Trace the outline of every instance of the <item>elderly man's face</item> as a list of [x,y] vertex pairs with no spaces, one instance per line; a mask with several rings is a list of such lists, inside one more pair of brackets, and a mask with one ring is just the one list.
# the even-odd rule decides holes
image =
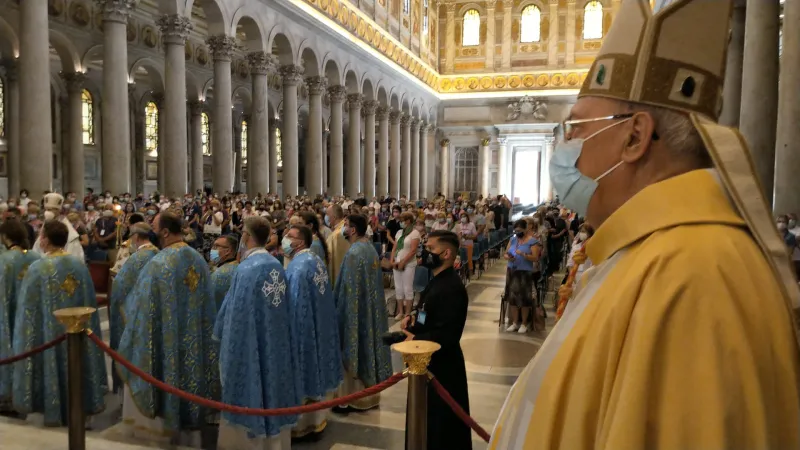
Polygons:
[[224,261],[230,258],[234,254],[235,250],[229,244],[228,240],[224,238],[219,238],[213,243],[212,249],[215,249],[219,251],[219,255],[220,261]]

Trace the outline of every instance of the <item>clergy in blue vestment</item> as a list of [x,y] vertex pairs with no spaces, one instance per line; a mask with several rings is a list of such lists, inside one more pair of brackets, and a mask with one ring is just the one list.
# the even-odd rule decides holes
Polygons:
[[[311,230],[305,227],[292,227],[285,233],[282,243],[284,253],[292,255],[292,260],[286,271],[287,289],[287,300],[289,305],[292,351],[295,357],[298,394],[304,403],[308,403],[325,399],[332,399],[342,380],[342,364],[337,322],[331,319],[336,316],[336,309],[325,262],[309,249],[313,239]],[[321,433],[326,426],[328,409],[300,416],[297,427],[293,431],[293,437],[299,437],[312,433]]]
[[321,233],[319,220],[316,214],[310,211],[303,211],[298,214],[302,220],[305,227],[311,231],[313,238],[312,244],[308,247],[310,251],[316,254],[326,265],[329,259],[329,255],[325,239]]
[[[154,221],[154,229],[162,249],[144,267],[133,289],[126,298],[124,311],[125,325],[119,346],[119,353],[134,365],[158,379],[180,389],[205,398],[218,398],[218,345],[212,338],[216,310],[208,266],[202,256],[183,241],[181,218],[170,212],[163,212]],[[118,371],[125,385],[123,401],[123,433],[132,438],[156,441],[160,444],[200,446],[200,428],[206,424],[210,411],[193,403],[185,402],[172,395],[168,395],[120,367]]]
[[234,236],[229,234],[217,238],[214,242],[210,252],[210,258],[213,265],[213,270],[211,276],[217,310],[219,310],[231,284],[233,274],[238,266],[236,259],[236,254],[238,247],[238,239]]
[[[128,247],[132,253],[125,261],[118,273],[114,278],[109,302],[110,328],[110,345],[114,350],[118,349],[125,321],[124,314],[126,297],[134,290],[138,278],[145,266],[158,252],[158,248],[150,242],[149,238],[152,228],[145,222],[140,222],[130,226],[130,237],[128,241]],[[117,392],[121,386],[121,381],[116,373],[112,373],[114,381],[113,391]],[[115,361],[112,365],[112,370],[115,370],[116,364]]]
[[[264,249],[271,234],[269,221],[261,216],[252,216],[244,220],[242,241],[247,249],[235,273],[229,290],[217,317],[214,335],[220,342],[220,370],[222,386],[222,399],[224,403],[253,408],[277,408],[295,406],[301,401],[296,389],[297,374],[294,367],[290,330],[290,311],[286,296],[287,289],[284,271],[280,263]],[[289,450],[291,445],[291,429],[297,422],[297,416],[285,416],[265,417],[240,415],[223,412],[220,423],[217,450]]]
[[[367,224],[366,217],[361,215],[349,215],[346,220],[344,232],[351,244],[342,262],[341,271],[336,281],[334,292],[337,309],[343,361],[345,370],[344,382],[339,390],[339,396],[345,396],[382,382],[392,375],[390,348],[384,345],[381,338],[388,330],[381,268],[377,253],[366,236]],[[378,406],[380,399],[380,393],[351,403],[344,408],[364,410]]]
[[[15,314],[17,303],[17,294],[29,265],[40,258],[38,253],[29,251],[30,247],[27,228],[18,220],[10,219],[0,225],[0,240],[7,251],[0,253],[0,360],[13,356],[12,343]],[[11,385],[13,365],[0,366],[0,411],[7,409],[11,400]]]
[[[68,243],[69,231],[66,225],[56,220],[47,220],[43,226],[38,240],[44,256],[30,265],[20,287],[15,315],[13,341],[13,354],[20,354],[51,341],[66,332],[64,326],[54,318],[53,311],[71,307],[97,307],[94,286],[88,269],[82,261],[68,254],[63,248]],[[67,363],[67,352],[66,343],[62,343],[31,358],[15,363],[13,375],[12,401],[14,409],[23,414],[43,414],[44,424],[48,426],[62,426],[67,424],[67,401],[68,391],[65,370]],[[107,375],[103,352],[89,340],[85,338],[83,353],[83,398],[84,412],[87,416],[97,414],[105,408],[104,396],[108,391]],[[101,336],[99,315],[96,311],[91,316],[88,326],[96,335]]]

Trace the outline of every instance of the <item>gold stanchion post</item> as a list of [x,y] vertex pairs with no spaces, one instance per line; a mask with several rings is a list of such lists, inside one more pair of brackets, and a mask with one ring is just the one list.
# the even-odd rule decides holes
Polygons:
[[428,367],[433,353],[441,348],[439,344],[428,341],[405,341],[392,345],[393,349],[401,354],[407,369],[409,383],[408,387],[406,429],[406,450],[426,450],[427,444],[427,411]]
[[83,354],[83,345],[85,337],[85,325],[96,309],[91,307],[73,307],[54,311],[54,315],[59,322],[63,324],[66,329],[67,337],[68,363],[68,418],[69,450],[85,450],[85,419],[83,407],[83,376],[82,372]]

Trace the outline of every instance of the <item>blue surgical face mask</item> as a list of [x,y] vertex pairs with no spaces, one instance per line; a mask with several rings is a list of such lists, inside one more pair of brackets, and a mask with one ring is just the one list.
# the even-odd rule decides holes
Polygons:
[[292,247],[292,242],[288,237],[284,237],[282,240],[281,244],[283,252],[285,255],[290,256],[293,254],[294,250]]
[[330,219],[328,215],[325,215],[324,218],[324,222],[326,226],[330,227]]
[[590,178],[582,174],[576,167],[576,163],[580,156],[584,143],[600,133],[629,120],[627,119],[610,125],[597,131],[585,139],[575,138],[568,141],[562,141],[557,144],[549,165],[550,178],[554,188],[560,197],[560,202],[566,207],[574,211],[581,216],[585,216],[591,199],[598,186],[598,182],[621,165],[622,160],[595,179]]
[[220,256],[219,254],[219,250],[215,249],[211,249],[210,252],[210,259],[212,262],[216,262],[218,261]]

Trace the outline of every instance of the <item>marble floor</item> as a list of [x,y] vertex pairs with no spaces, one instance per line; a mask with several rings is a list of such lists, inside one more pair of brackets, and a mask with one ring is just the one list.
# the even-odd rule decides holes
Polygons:
[[[505,264],[497,263],[478,278],[471,281],[467,287],[470,300],[467,320],[461,342],[465,357],[468,377],[470,405],[473,416],[480,425],[490,432],[511,386],[521,371],[535,354],[546,336],[545,332],[531,332],[526,334],[508,333],[498,327],[500,297],[505,283]],[[363,413],[353,413],[345,415],[330,414],[326,431],[315,441],[294,442],[291,448],[301,450],[404,450],[404,431],[407,382],[403,381],[382,393],[380,408]],[[66,429],[47,429],[12,418],[0,417],[0,450],[46,450],[67,449]],[[155,448],[141,446],[142,442],[126,442],[119,435],[116,425],[120,419],[121,409],[118,398],[110,394],[107,410],[92,421],[93,429],[87,433],[87,450],[141,450]],[[552,292],[546,300],[548,312],[548,331],[552,326]],[[473,432],[473,449],[486,448],[486,444]],[[393,354],[393,365],[396,372],[402,370],[403,364],[398,354]],[[108,337],[107,313],[102,310],[104,337]],[[208,449],[214,450],[214,437],[210,435],[203,440],[209,442]],[[399,330],[399,324],[390,319],[393,330]],[[390,290],[387,295],[394,297]]]

